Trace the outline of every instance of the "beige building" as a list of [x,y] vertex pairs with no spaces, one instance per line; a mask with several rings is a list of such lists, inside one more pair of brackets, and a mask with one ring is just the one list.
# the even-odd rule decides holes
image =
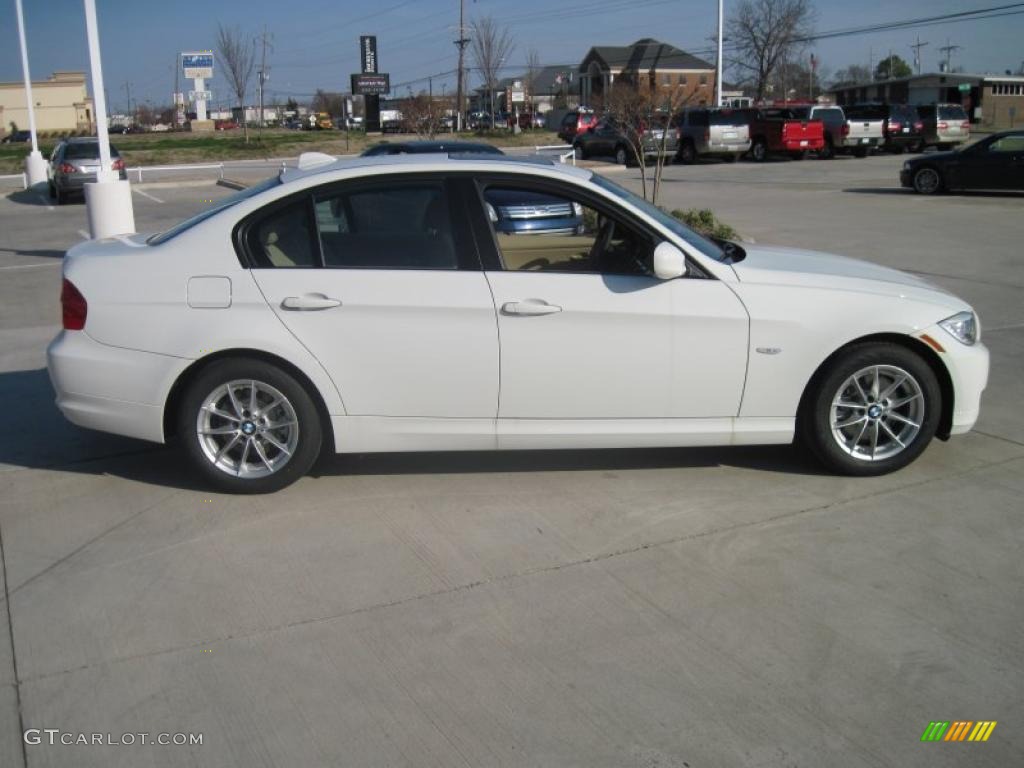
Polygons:
[[[95,123],[92,99],[88,96],[85,72],[57,71],[46,80],[33,82],[32,87],[35,109],[36,128],[40,132],[93,131]],[[28,130],[29,124],[24,85],[23,81],[13,82],[0,82],[0,136],[10,133],[13,122],[19,130]]]

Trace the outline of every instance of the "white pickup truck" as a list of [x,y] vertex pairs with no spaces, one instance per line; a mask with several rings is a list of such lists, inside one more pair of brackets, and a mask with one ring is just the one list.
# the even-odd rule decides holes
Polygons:
[[820,158],[830,159],[840,152],[852,152],[856,157],[865,158],[872,149],[882,145],[884,138],[884,115],[872,113],[865,108],[851,107],[846,110],[838,106],[830,105],[809,105],[794,108],[793,112],[801,118],[819,120],[824,124],[825,146],[818,153]]

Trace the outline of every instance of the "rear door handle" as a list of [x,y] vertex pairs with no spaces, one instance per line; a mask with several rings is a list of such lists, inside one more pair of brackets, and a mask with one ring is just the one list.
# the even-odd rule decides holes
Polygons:
[[281,303],[282,308],[287,310],[306,311],[310,311],[323,310],[339,306],[343,303],[339,300],[328,297],[322,294],[306,294],[300,297],[287,297]]
[[547,315],[557,313],[562,311],[562,307],[550,304],[542,300],[536,299],[527,299],[527,300],[508,302],[502,306],[502,312],[507,315],[534,316]]

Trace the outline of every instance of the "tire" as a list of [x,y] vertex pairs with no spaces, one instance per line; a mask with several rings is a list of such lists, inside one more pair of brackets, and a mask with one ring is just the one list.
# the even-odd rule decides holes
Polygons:
[[697,158],[697,154],[693,142],[687,141],[680,148],[678,157],[680,162],[687,165],[695,163]]
[[625,146],[619,145],[614,149],[614,159],[616,164],[628,167],[630,166],[630,154]]
[[944,187],[942,176],[938,169],[931,166],[925,166],[915,171],[912,180],[914,191],[920,194],[927,195],[937,194],[942,191]]
[[757,162],[763,162],[767,159],[768,151],[766,140],[758,138],[754,143],[750,151],[752,159]]
[[819,159],[828,160],[834,159],[836,154],[831,140],[826,139],[824,146],[818,151],[818,155]]
[[935,373],[924,359],[908,348],[893,343],[861,343],[843,350],[811,383],[803,399],[797,427],[798,438],[823,465],[836,473],[854,476],[874,476],[895,471],[913,462],[926,448],[934,436],[939,423],[942,405],[941,391]]
[[[296,379],[276,366],[260,360],[236,358],[216,361],[201,371],[187,386],[177,414],[177,431],[191,464],[209,486],[228,493],[268,493],[286,487],[307,473],[319,455],[322,442],[322,427],[317,409],[310,394]],[[249,407],[253,381],[257,391],[257,408],[271,406],[260,417],[252,417]],[[282,425],[275,429],[261,424],[261,418]],[[202,427],[212,431],[200,436]]]
[[68,197],[68,193],[58,187],[56,189],[56,199],[57,205],[63,205],[67,203]]
[[55,186],[51,180],[48,184],[48,194],[50,199],[56,198],[57,192]]
[[576,160],[583,160],[587,158],[586,152],[584,148],[581,144],[576,144],[573,146],[574,156]]

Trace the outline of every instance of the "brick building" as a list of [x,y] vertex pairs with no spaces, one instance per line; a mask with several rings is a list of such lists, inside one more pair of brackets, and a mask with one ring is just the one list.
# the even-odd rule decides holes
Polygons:
[[647,37],[627,46],[595,46],[590,49],[579,66],[578,73],[580,104],[592,106],[599,103],[603,96],[618,83],[645,84],[652,88],[674,87],[683,89],[682,96],[686,103],[697,105],[713,104],[715,97],[715,66],[674,46]]

